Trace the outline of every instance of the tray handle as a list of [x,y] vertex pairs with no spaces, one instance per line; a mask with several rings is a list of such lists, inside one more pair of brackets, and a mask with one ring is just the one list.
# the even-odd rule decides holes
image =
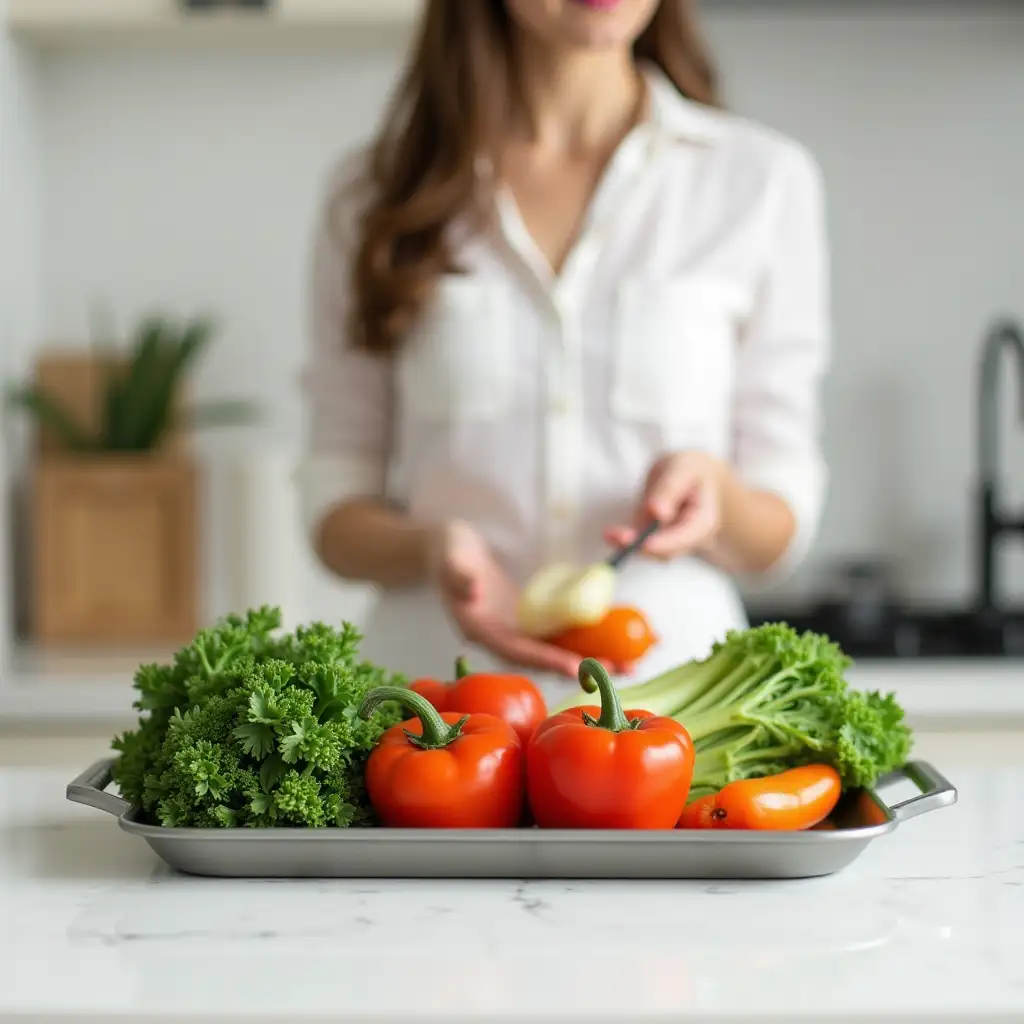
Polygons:
[[956,804],[958,797],[957,789],[929,762],[919,760],[908,762],[901,768],[881,778],[876,785],[878,789],[895,782],[909,780],[919,788],[919,793],[897,803],[887,805],[897,820],[903,822],[916,816]]
[[67,785],[66,796],[69,801],[86,805],[106,812],[120,818],[130,809],[131,804],[119,796],[105,791],[112,780],[112,771],[115,758],[105,758],[94,763]]

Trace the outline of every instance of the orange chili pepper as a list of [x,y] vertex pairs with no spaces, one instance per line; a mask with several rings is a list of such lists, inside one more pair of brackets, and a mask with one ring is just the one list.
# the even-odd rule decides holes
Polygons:
[[829,816],[838,801],[842,791],[841,779],[835,769],[825,764],[813,764],[795,768],[764,778],[742,780],[727,784],[717,793],[699,798],[686,807],[678,821],[679,828],[772,830],[789,831],[810,829]]

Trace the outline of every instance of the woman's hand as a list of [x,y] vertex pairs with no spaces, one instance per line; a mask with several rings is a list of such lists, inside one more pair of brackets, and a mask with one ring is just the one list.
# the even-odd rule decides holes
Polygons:
[[438,530],[431,559],[432,574],[450,616],[466,640],[480,645],[509,663],[576,678],[579,660],[576,655],[524,634],[518,625],[517,614],[519,592],[498,563],[486,542],[470,524],[458,520]]
[[650,470],[633,525],[616,525],[606,532],[608,542],[617,546],[629,544],[653,518],[663,525],[643,545],[644,554],[665,561],[685,555],[696,555],[730,573],[758,573],[770,570],[784,554],[796,531],[796,520],[788,503],[775,493],[748,488],[727,464],[703,452],[689,451],[662,456]]
[[633,525],[615,525],[606,532],[608,542],[617,547],[629,544],[652,519],[658,520],[662,526],[644,543],[643,552],[651,557],[667,561],[687,554],[706,554],[711,551],[722,524],[723,489],[730,471],[726,465],[708,454],[700,452],[682,452],[663,456],[654,465],[649,472]]

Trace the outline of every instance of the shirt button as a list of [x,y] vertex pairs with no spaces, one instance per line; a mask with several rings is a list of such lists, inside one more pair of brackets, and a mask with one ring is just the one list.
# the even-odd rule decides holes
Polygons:
[[553,414],[559,416],[565,416],[568,412],[568,403],[563,399],[557,398],[551,400],[550,409]]
[[555,519],[563,521],[568,519],[571,513],[570,507],[565,503],[556,503],[551,506],[551,514]]

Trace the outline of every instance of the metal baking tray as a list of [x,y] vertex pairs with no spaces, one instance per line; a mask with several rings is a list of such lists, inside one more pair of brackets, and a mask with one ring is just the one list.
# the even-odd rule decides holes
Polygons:
[[887,835],[908,819],[956,803],[958,792],[929,762],[914,761],[879,782],[877,789],[909,779],[921,792],[890,806],[873,789],[848,792],[830,817],[828,828],[797,832],[667,830],[663,831],[503,829],[449,830],[374,828],[225,828],[171,828],[144,823],[130,803],[108,790],[114,758],[98,761],[68,785],[66,798],[116,815],[121,830],[143,839],[169,866],[188,874],[222,877],[474,878],[745,879],[805,878],[833,874],[853,862],[872,840]]

